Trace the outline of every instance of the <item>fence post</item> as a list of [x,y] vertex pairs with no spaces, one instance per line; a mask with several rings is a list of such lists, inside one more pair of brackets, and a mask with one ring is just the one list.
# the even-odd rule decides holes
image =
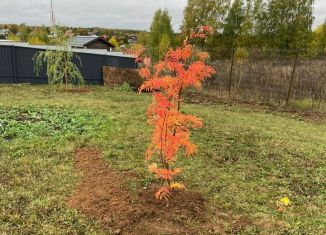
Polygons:
[[107,62],[107,58],[106,54],[104,55],[103,56],[102,64],[101,77],[101,83],[104,87],[105,83],[104,76],[105,76],[104,71],[104,67],[107,66],[106,60]]
[[293,68],[290,81],[289,87],[287,95],[286,104],[288,104],[290,100],[292,90],[294,81],[294,77],[296,70],[298,59],[299,53],[297,52],[295,56],[294,62],[293,64]]
[[231,65],[229,77],[228,91],[228,95],[229,99],[231,98],[231,94],[232,80],[233,73],[234,59],[234,47],[232,47],[231,63]]
[[17,79],[17,75],[16,62],[15,48],[12,44],[11,49],[12,58],[13,74],[13,82],[14,84],[18,83]]

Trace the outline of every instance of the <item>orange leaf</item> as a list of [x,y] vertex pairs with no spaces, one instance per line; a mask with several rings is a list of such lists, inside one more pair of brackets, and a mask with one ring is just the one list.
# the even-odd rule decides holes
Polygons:
[[160,188],[155,194],[156,199],[161,200],[164,198],[166,200],[168,200],[171,196],[171,192],[169,191],[168,187],[163,186],[163,187]]

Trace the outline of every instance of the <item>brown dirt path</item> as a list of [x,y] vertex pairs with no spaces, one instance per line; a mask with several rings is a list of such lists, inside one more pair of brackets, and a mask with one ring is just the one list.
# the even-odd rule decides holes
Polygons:
[[101,154],[97,149],[85,148],[75,152],[75,169],[83,174],[75,190],[67,200],[69,206],[78,210],[90,217],[99,221],[103,227],[113,234],[200,234],[220,234],[221,228],[212,225],[206,209],[206,201],[200,194],[187,191],[174,193],[169,203],[169,207],[166,207],[166,202],[156,200],[153,195],[155,191],[155,188],[140,191],[136,196],[131,195],[127,190],[123,188],[123,183],[128,176],[124,174],[116,172],[103,161]]

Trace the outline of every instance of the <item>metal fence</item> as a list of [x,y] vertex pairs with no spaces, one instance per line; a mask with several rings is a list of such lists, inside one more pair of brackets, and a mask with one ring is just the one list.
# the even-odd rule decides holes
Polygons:
[[[32,48],[10,45],[0,45],[0,83],[21,83],[42,84],[46,84],[48,81],[44,68],[38,77],[36,74],[34,68],[34,62],[33,58],[36,53],[45,49]],[[75,59],[75,63],[79,68],[87,84],[94,85],[103,85],[103,66],[107,66],[123,68],[136,68],[135,59],[127,56],[104,55],[79,52],[77,54],[81,61]]]
[[312,99],[310,100],[326,101],[326,56],[317,53],[310,55],[306,54],[302,54],[298,51],[279,52],[281,51],[261,52],[256,50],[255,53],[246,53],[244,57],[237,58],[237,55],[230,53],[232,58],[226,59],[217,59],[210,64],[217,70],[217,74],[213,77],[205,82],[204,87],[204,91],[208,91],[216,96],[223,97],[250,102],[262,102],[287,103],[293,100]]

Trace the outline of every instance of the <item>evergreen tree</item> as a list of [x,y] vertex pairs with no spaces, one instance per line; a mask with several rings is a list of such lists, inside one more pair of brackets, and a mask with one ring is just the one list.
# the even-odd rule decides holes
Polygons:
[[267,22],[267,2],[264,0],[253,0],[252,5],[252,10],[248,13],[251,15],[251,19],[252,25],[251,32],[252,38],[250,39],[251,41],[251,47],[262,48],[265,44],[267,32],[268,23]]
[[261,2],[261,0],[245,0],[244,7],[244,17],[241,28],[241,34],[242,32],[241,39],[241,46],[251,48],[256,46],[257,48],[256,42],[257,44],[257,39],[255,31],[255,26],[256,28],[257,23],[255,19],[255,15],[257,14],[257,10],[256,6],[257,2]]
[[147,32],[140,32],[138,36],[138,43],[142,44],[143,45],[148,45],[149,43],[149,38],[150,34]]
[[34,45],[44,45],[49,43],[48,32],[46,28],[46,27],[42,26],[44,27],[39,27],[37,28],[32,32],[28,35],[28,40],[29,44]]
[[223,28],[223,22],[228,10],[230,3],[231,5],[231,0],[188,0],[187,6],[184,11],[184,18],[182,27],[182,31],[186,34],[189,34],[190,31],[196,29],[200,26],[205,25],[210,26],[217,32],[218,30]]
[[281,49],[301,49],[309,47],[313,39],[312,29],[313,19],[314,21],[313,12],[313,6],[314,0],[293,0],[289,1],[279,0],[269,0],[265,17],[266,21],[265,28],[266,26],[266,46]]
[[326,20],[322,25],[318,26],[314,32],[314,34],[318,49],[322,50],[323,52],[326,48]]
[[170,35],[164,34],[161,39],[160,41],[159,48],[160,52],[159,50],[159,57],[162,58],[163,58],[166,52],[167,52],[171,45],[171,40],[169,36]]
[[[164,49],[168,49],[165,46],[168,41],[168,45],[173,45],[173,41],[174,33],[171,24],[171,18],[167,10],[163,10],[159,9],[155,13],[152,24],[151,24],[149,40],[150,52],[151,56],[154,61],[156,61],[160,59],[160,55],[165,54],[165,53]],[[164,48],[160,48],[161,45],[164,45]],[[161,43],[162,39],[163,40],[165,41]]]
[[234,0],[234,1],[230,9],[226,18],[224,26],[223,33],[224,44],[226,48],[231,48],[235,47],[236,48],[241,46],[241,38],[242,34],[243,24],[245,20],[245,11],[244,7],[243,0]]
[[23,42],[27,42],[28,40],[29,35],[30,31],[29,26],[28,28],[25,24],[21,24],[19,27],[18,35],[21,41]]

